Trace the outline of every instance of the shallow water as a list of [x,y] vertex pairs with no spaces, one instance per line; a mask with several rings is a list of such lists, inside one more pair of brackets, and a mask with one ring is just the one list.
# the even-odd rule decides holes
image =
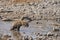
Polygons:
[[[20,30],[20,32],[24,33],[23,32],[26,34],[24,35],[29,35],[33,37],[36,37],[36,34],[34,33],[38,33],[45,34],[52,30],[52,27],[48,25],[46,26],[40,26],[40,23],[37,27],[37,23],[36,25],[35,22],[32,22],[28,24],[31,25],[27,28],[22,26]],[[10,28],[12,27],[11,24],[13,22],[8,22],[0,21],[0,33],[3,33],[4,35],[7,34],[11,35]],[[47,24],[47,23],[46,22],[46,24]]]

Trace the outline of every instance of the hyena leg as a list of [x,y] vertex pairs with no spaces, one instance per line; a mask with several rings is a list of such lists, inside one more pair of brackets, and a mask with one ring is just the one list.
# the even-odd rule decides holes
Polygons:
[[20,26],[18,26],[17,29],[18,32],[20,30]]

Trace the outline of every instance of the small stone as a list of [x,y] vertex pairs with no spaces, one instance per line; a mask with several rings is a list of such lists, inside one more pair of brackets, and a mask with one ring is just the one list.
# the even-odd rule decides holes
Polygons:
[[56,18],[56,22],[60,23],[60,18]]
[[33,39],[30,35],[29,40],[33,40]]
[[42,40],[42,38],[37,37],[36,40]]
[[8,40],[12,40],[14,39],[10,39]]
[[34,5],[34,3],[29,3],[29,7],[30,6]]
[[37,32],[37,36],[42,36],[44,34],[38,33]]
[[59,28],[54,28],[53,31],[55,32],[60,31]]
[[47,7],[42,7],[44,9]]
[[39,24],[39,22],[36,22],[36,24]]
[[12,19],[7,18],[3,18],[2,21],[12,21]]
[[52,4],[58,4],[58,2],[56,1]]
[[0,18],[1,19],[2,19],[1,15]]
[[48,31],[47,36],[54,36],[54,34],[50,32],[49,33]]
[[57,35],[59,34],[54,34],[55,37],[59,36]]
[[47,34],[44,34],[44,36],[47,36]]
[[45,39],[45,36],[40,36],[36,37],[36,40],[41,40]]
[[28,36],[27,36],[23,38],[25,39],[23,40],[29,40]]

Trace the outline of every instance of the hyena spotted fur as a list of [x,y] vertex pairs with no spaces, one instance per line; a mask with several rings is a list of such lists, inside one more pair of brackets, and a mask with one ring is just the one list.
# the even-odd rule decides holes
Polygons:
[[12,23],[12,27],[11,30],[15,30],[19,31],[19,30],[21,26],[28,27],[29,25],[29,23],[28,22],[24,20],[26,18],[30,20],[31,22],[32,20],[30,18],[24,17],[20,20],[18,20]]

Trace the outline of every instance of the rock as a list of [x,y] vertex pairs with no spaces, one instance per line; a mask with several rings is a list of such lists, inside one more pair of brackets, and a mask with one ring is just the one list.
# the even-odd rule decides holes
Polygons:
[[39,24],[39,22],[36,22],[36,24]]
[[36,37],[36,40],[41,40],[45,39],[45,36],[40,36]]
[[47,8],[43,6],[42,9],[43,9]]
[[37,33],[36,36],[43,36],[43,34],[39,33]]
[[56,18],[56,22],[60,23],[60,18]]
[[42,40],[42,38],[38,37],[37,36],[36,40]]
[[44,36],[47,36],[47,34],[44,34]]
[[29,40],[28,36],[27,36],[23,39],[25,40]]
[[2,19],[2,16],[0,16],[0,19]]
[[57,35],[59,34],[54,34],[55,37],[59,36]]
[[30,36],[27,36],[27,35],[23,37],[23,40],[32,40],[34,39]]
[[8,40],[6,39],[10,38],[12,37],[8,35],[4,35],[2,38],[2,40]]
[[54,33],[55,32],[60,31],[60,29],[58,28],[53,28]]
[[0,13],[5,13],[8,12],[6,13],[14,12],[12,11],[8,11],[10,10],[6,11],[0,11]]
[[54,36],[54,34],[50,32],[47,33],[48,38],[50,36]]
[[29,40],[33,40],[33,39],[30,35]]
[[14,21],[11,19],[7,18],[3,18],[2,21]]

